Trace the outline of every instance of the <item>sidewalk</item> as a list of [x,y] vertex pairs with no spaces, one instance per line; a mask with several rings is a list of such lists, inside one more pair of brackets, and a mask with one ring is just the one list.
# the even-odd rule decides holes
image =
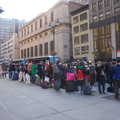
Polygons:
[[53,88],[46,89],[42,89],[42,88],[36,85],[32,84],[28,84],[21,82],[9,80],[8,78],[0,78],[0,120],[120,120],[120,100],[116,100],[112,97],[110,96],[113,96],[113,93],[99,94],[98,91],[94,93],[91,95],[85,95],[79,94],[76,92],[66,93],[63,89],[60,93],[55,91]]

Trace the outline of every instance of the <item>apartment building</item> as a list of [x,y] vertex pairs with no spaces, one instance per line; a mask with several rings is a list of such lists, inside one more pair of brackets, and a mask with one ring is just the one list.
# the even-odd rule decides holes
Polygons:
[[[24,21],[20,21],[16,19],[10,19],[4,18],[0,18],[0,45],[1,47],[1,43],[5,42],[11,38],[13,33],[18,33],[18,32],[21,26],[22,27],[25,23],[26,25],[26,21],[22,20]],[[1,57],[1,49],[0,51],[0,59]]]
[[120,45],[120,0],[90,0],[89,4],[90,14],[90,38],[91,40],[94,44],[93,49],[94,47],[94,57],[95,61],[102,60],[100,61],[105,61],[107,59],[111,59],[109,60],[115,59],[119,57]]
[[71,27],[70,12],[80,7],[81,5],[74,2],[71,2],[67,0],[60,0],[60,1],[56,3],[53,7],[44,13],[39,14],[38,16],[34,18],[20,29],[20,57],[22,60],[25,56],[26,59],[33,58],[41,57],[46,56],[50,56],[51,54],[51,53],[55,52],[57,56],[60,56],[62,62],[70,61],[70,59],[72,56],[72,46]]
[[72,29],[72,39],[73,43],[72,41],[73,45],[73,55],[74,61],[86,60],[90,60],[93,61],[93,51],[91,49],[93,45],[90,40],[89,37],[90,36],[89,33],[90,32],[89,25],[89,5],[85,5],[76,10],[72,12],[71,13]]
[[19,42],[19,38],[17,33],[13,33],[12,37],[8,40],[5,42],[1,44],[1,60],[3,60],[4,62],[4,60],[8,61],[13,60],[20,59],[20,53],[19,55],[20,51]]

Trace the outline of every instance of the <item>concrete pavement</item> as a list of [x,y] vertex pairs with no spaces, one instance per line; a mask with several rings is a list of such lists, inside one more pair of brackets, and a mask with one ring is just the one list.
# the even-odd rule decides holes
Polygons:
[[63,89],[60,93],[55,91],[53,88],[46,89],[42,89],[42,88],[36,85],[32,84],[27,84],[22,82],[20,83],[17,81],[13,81],[7,78],[0,78],[0,120],[120,120],[120,100],[115,100],[113,94],[114,93],[99,94],[98,91],[94,93],[91,95],[85,95],[79,94],[76,92],[66,93]]

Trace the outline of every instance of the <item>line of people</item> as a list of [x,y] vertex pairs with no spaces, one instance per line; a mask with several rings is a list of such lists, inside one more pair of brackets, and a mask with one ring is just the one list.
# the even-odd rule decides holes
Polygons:
[[[66,88],[66,73],[74,73],[75,75],[75,84],[77,87],[78,94],[79,93],[81,93],[84,85],[85,87],[86,82],[89,83],[94,89],[94,83],[97,82],[98,82],[98,89],[100,94],[106,94],[105,85],[108,84],[110,85],[111,92],[115,92],[115,99],[119,99],[119,95],[118,90],[120,86],[120,60],[115,61],[111,62],[111,63],[107,60],[105,64],[101,64],[103,63],[100,61],[96,62],[98,63],[93,64],[90,62],[88,63],[80,62],[76,65],[76,69],[73,69],[73,66],[70,64],[63,64],[59,62],[61,61],[57,61],[56,65],[52,65],[54,64],[51,62],[47,65],[45,65],[43,61],[41,61],[37,64],[33,62],[32,64],[32,62],[26,65],[22,64],[10,64],[9,67],[9,78],[13,80],[15,71],[17,71],[19,74],[19,82],[23,81],[25,82],[27,77],[28,80],[26,81],[29,83],[35,83],[36,81],[36,74],[39,76],[40,80],[40,82],[45,80],[46,75],[49,79],[49,82],[52,83],[53,78],[54,80],[54,86],[56,90],[60,91],[60,88]],[[84,78],[81,80],[79,80],[77,76],[79,76],[78,73],[79,70],[83,70],[82,71]],[[57,68],[54,67],[58,66],[57,67]],[[58,67],[59,69],[59,70],[57,69]]]

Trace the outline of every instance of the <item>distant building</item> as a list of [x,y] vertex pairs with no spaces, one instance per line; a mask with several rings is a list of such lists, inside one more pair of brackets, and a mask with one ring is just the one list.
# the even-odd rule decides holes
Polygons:
[[71,12],[72,28],[72,35],[73,51],[73,55],[74,61],[77,61],[75,62],[82,60],[89,60],[93,61],[93,54],[91,52],[91,48],[93,47],[93,43],[91,43],[90,38],[89,31],[90,33],[89,24],[89,5],[85,5],[76,10],[72,12]]
[[[23,59],[25,55],[26,59],[33,58],[41,57],[46,56],[50,56],[52,51],[53,51],[54,49],[57,54],[57,56],[60,56],[62,62],[70,61],[70,60],[72,56],[72,46],[71,27],[71,21],[70,12],[73,11],[81,6],[81,5],[74,2],[68,2],[68,0],[60,0],[60,1],[56,3],[53,7],[44,13],[41,14],[34,18],[20,29],[20,58]],[[54,30],[55,30],[53,33],[53,28],[49,28],[49,26],[50,24],[54,26]],[[56,20],[59,20],[60,24],[58,25],[56,24]]]
[[74,2],[85,5],[88,4],[89,4],[89,0],[71,0],[69,1]]
[[1,43],[1,60],[4,60],[2,61],[7,60],[7,61],[12,60],[19,59],[20,58],[20,54],[18,53],[20,53],[19,40],[18,33],[13,33],[12,37],[10,39],[3,43]]
[[89,6],[90,12],[90,38],[94,45],[93,48],[94,57],[95,61],[102,60],[100,61],[105,61],[107,59],[111,59],[109,60],[116,59],[118,57],[120,57],[120,0],[90,0]]
[[[22,20],[24,21],[20,21],[16,19],[10,19],[4,18],[0,18],[0,46],[1,44],[1,43],[5,42],[11,38],[13,33],[18,33],[18,32],[21,26],[22,27],[25,23],[26,25],[26,21]],[[1,57],[1,50],[0,52],[0,59]]]

